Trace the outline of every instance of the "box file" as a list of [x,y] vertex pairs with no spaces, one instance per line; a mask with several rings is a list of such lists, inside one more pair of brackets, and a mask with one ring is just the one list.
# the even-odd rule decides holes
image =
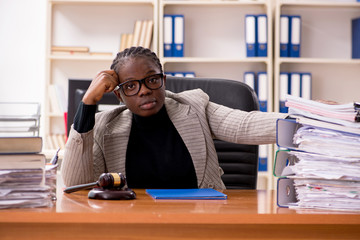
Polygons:
[[268,167],[268,145],[259,145],[259,158],[258,171],[267,171]]
[[290,44],[289,53],[290,57],[300,57],[300,53],[301,37],[301,17],[299,16],[292,16],[288,17],[290,18]]
[[289,90],[289,73],[285,72],[281,72],[280,74],[279,81],[279,102],[280,106],[279,107],[279,111],[282,113],[286,113],[288,112],[288,108],[285,106],[286,96],[290,93]]
[[355,59],[360,59],[360,18],[356,18],[358,19],[352,19],[352,26],[351,24],[352,32],[352,58]]
[[301,90],[300,97],[310,100],[311,99],[312,91],[312,77],[311,73],[301,73]]
[[245,18],[245,35],[246,49],[247,57],[253,57],[257,56],[256,49],[257,51],[256,38],[257,40],[256,32],[257,32],[256,28],[257,24],[256,23],[257,19],[256,15],[246,15]]
[[293,72],[294,73],[290,73],[290,95],[298,97],[302,96],[301,95],[301,75],[302,74]]
[[182,77],[193,77],[197,76],[195,74],[195,72],[165,72],[165,75],[171,76]]
[[337,124],[311,119],[305,117],[289,115],[294,119],[277,119],[276,142],[277,146],[281,148],[286,148],[292,150],[299,150],[297,145],[293,143],[293,137],[296,132],[298,128],[304,125],[309,125],[322,128],[349,134],[354,135],[360,135],[360,128],[353,128],[344,126]]
[[297,204],[296,193],[294,184],[294,180],[290,178],[279,178],[277,182],[277,205],[284,208],[284,207],[288,208],[290,206],[296,206]]
[[183,57],[184,55],[184,15],[173,15],[173,29],[174,33],[173,35],[173,39],[172,56],[175,57]]
[[173,20],[172,15],[164,15],[164,30],[163,28],[164,34],[164,57],[171,57],[172,55],[173,37]]
[[267,77],[267,73],[265,72],[260,72],[258,73],[257,86],[259,103],[259,107],[260,111],[265,112],[267,112],[268,108],[267,106],[268,104],[268,94]]
[[280,18],[280,57],[289,57],[289,16],[285,15],[281,15]]
[[279,207],[283,207],[296,206],[297,199],[296,198],[296,193],[294,185],[294,180],[291,178],[292,172],[287,172],[286,167],[290,165],[294,165],[294,163],[298,159],[294,156],[289,154],[290,150],[279,150],[276,152],[273,172],[273,176],[278,177],[277,184],[277,204]]
[[267,51],[268,47],[267,40],[267,15],[258,15],[257,18],[257,56],[260,57],[267,57]]
[[255,82],[255,72],[245,72],[244,75],[244,83],[251,87],[256,93]]

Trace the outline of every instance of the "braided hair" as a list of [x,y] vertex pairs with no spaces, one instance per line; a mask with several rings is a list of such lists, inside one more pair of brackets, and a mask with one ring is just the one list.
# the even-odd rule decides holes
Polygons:
[[118,73],[118,69],[123,65],[124,65],[128,57],[129,58],[135,58],[140,57],[147,58],[154,62],[159,68],[161,73],[163,73],[162,64],[161,64],[159,59],[155,53],[150,50],[150,49],[139,46],[140,47],[133,47],[127,48],[121,52],[117,53],[117,55],[113,61],[113,62],[110,68]]

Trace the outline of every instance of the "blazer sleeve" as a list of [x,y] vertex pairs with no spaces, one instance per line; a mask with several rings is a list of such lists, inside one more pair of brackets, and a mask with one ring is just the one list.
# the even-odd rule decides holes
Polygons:
[[276,142],[276,123],[277,119],[286,117],[286,114],[279,113],[255,111],[249,112],[230,108],[211,102],[209,102],[206,108],[210,128],[214,138],[217,139],[242,144],[250,144],[254,145],[265,144],[271,144]]
[[[87,183],[97,181],[98,173],[106,171],[103,167],[99,170],[99,164],[95,164],[99,161],[104,161],[98,156],[93,155],[101,155],[101,151],[99,151],[99,147],[94,142],[94,130],[84,133],[78,133],[72,126],[65,148],[64,157],[61,168],[61,173],[65,186],[70,186]],[[98,160],[95,162],[95,158]]]

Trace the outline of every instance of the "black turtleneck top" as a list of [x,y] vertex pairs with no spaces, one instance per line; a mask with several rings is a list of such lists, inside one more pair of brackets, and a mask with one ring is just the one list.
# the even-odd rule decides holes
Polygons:
[[[132,124],[126,156],[126,175],[128,187],[133,188],[197,188],[197,180],[194,166],[189,152],[178,132],[170,119],[164,106],[157,114],[149,117],[143,117],[133,114]],[[81,133],[86,132],[92,129],[95,122],[94,118],[96,109],[91,105],[86,105],[81,103],[76,114],[74,121],[74,129]]]

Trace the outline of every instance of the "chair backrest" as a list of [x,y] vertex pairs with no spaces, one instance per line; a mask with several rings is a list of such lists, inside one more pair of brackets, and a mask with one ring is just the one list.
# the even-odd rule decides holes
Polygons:
[[[192,89],[200,88],[209,95],[210,101],[229,107],[246,111],[258,110],[259,108],[257,97],[253,89],[241,82],[232,80],[212,78],[188,78],[167,76],[166,89],[175,92],[179,92]],[[228,189],[256,189],[258,168],[258,145],[247,145],[230,143],[218,140],[214,140],[215,146],[218,156],[220,165],[224,171],[224,175],[222,177],[224,183]]]

